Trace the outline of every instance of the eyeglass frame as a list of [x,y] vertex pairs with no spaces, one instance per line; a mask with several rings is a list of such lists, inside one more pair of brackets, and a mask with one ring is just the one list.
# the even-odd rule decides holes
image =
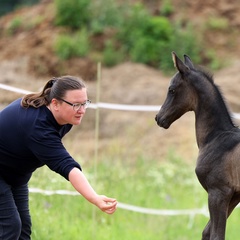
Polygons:
[[[79,112],[79,108],[80,110],[82,106],[84,109],[87,109],[91,102],[92,101],[88,99],[83,103],[71,103],[61,98],[57,98],[60,100],[64,102],[73,107],[73,109],[73,110],[77,112],[78,110]],[[76,109],[74,109],[77,105],[78,107],[78,105],[80,106]]]

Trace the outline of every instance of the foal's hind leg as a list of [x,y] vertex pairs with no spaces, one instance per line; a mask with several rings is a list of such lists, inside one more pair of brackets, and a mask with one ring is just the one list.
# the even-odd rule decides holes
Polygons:
[[211,220],[209,220],[207,224],[202,233],[202,240],[210,240],[210,236],[211,224]]
[[234,195],[233,196],[230,202],[228,210],[228,218],[232,212],[236,206],[237,206],[240,201],[240,193],[238,193]]

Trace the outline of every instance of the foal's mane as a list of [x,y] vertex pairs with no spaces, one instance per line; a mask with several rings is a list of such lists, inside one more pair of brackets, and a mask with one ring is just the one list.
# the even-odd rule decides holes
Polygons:
[[230,121],[234,127],[238,127],[234,122],[227,105],[223,94],[218,86],[214,83],[213,74],[211,73],[201,66],[196,66],[195,69],[196,70],[200,72],[205,78],[206,79],[207,79],[214,89],[217,95],[217,101],[221,103],[221,107],[225,109],[225,110],[228,114],[226,115],[228,116]]
[[219,88],[214,84],[213,75],[210,71],[206,70],[207,69],[201,66],[195,66],[195,70],[196,70],[202,73],[207,80],[212,83],[213,86]]

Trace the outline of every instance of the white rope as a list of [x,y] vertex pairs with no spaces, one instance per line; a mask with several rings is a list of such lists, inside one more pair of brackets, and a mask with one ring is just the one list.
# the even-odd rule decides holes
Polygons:
[[25,90],[14,87],[13,87],[3,84],[0,83],[0,88],[6,90],[18,93],[27,94],[32,92]]
[[91,103],[90,108],[96,109],[97,108],[109,109],[116,110],[134,111],[151,111],[155,112],[159,111],[161,106],[147,105],[134,105],[118,104],[108,103],[101,102],[97,103]]
[[[97,102],[99,103],[90,103],[92,104],[88,107],[94,109],[95,109],[99,108],[117,110],[134,111],[148,111],[157,112],[160,110],[161,106],[151,105],[135,105],[119,104],[107,103],[101,102]],[[5,90],[23,94],[27,94],[32,92],[26,90],[14,87],[13,87],[3,84],[0,83],[0,88]],[[233,112],[232,117],[236,119],[240,119],[240,113],[234,113]]]
[[[209,217],[208,211],[205,207],[201,209],[192,209],[178,210],[158,209],[146,208],[132,205],[124,203],[118,202],[118,203],[117,207],[122,209],[140,213],[147,214],[156,215],[169,216],[184,215],[188,215],[193,216],[199,214]],[[45,195],[65,195],[78,196],[81,195],[77,192],[65,190],[44,190],[36,188],[29,188],[29,192],[32,193],[39,193]]]
[[[160,106],[142,105],[132,105],[116,104],[99,102],[97,103],[93,103],[88,107],[94,109],[100,108],[117,110],[136,111],[159,111],[160,107]],[[0,83],[0,88],[5,90],[23,94],[27,94],[32,92],[22,89],[13,87],[3,84]]]

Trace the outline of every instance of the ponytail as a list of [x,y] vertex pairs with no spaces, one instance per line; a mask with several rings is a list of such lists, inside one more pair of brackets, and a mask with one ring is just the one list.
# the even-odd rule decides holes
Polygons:
[[50,95],[51,89],[55,81],[56,81],[54,77],[53,79],[49,80],[46,84],[43,89],[40,93],[31,93],[26,95],[22,98],[21,105],[22,107],[27,108],[31,106],[35,108],[38,108],[44,105],[48,105],[50,102],[49,103],[49,98],[48,96]]
[[21,102],[21,106],[25,108],[31,107],[38,108],[45,105],[45,106],[50,104],[50,103],[53,98],[60,99],[64,97],[66,92],[66,91],[70,90],[79,89],[85,88],[85,85],[82,80],[76,77],[68,76],[62,76],[64,77],[55,78],[55,77],[49,80],[45,85],[42,91],[38,93],[32,93],[28,94],[23,97]]

